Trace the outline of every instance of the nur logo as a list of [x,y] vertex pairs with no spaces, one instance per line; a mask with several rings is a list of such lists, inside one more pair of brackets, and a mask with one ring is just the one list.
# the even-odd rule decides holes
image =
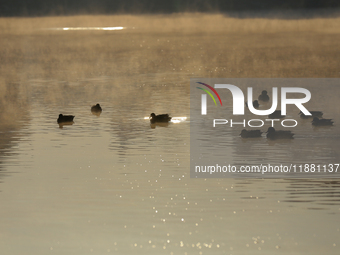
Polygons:
[[[294,104],[304,115],[308,116],[312,115],[302,104],[307,102],[311,99],[311,95],[310,91],[304,88],[296,87],[281,87],[281,109],[282,115],[286,115],[286,108],[287,104]],[[207,84],[200,82],[196,82],[205,86],[215,93],[219,100],[222,107],[222,102],[220,97],[215,88],[222,88],[227,89],[231,92],[233,100],[233,115],[244,115],[244,110],[245,102],[244,95],[241,89],[235,85],[227,84],[215,84],[214,88]],[[270,109],[264,110],[259,110],[254,108],[252,103],[253,101],[253,92],[252,87],[247,87],[247,101],[248,107],[251,112],[256,115],[262,116],[269,115],[275,111],[277,107],[278,103],[278,88],[273,86],[272,91],[272,105]],[[207,115],[207,95],[202,93],[201,98],[201,115]],[[287,98],[287,93],[300,93],[306,96],[303,98],[297,98],[293,99]],[[208,93],[213,100],[216,106],[217,105],[216,101],[212,94],[206,89],[200,87],[196,87]]]

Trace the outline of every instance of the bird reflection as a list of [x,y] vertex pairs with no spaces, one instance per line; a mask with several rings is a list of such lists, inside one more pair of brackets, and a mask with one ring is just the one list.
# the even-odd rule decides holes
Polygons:
[[59,124],[59,128],[61,129],[65,126],[69,125],[73,125],[74,124],[73,120],[72,122],[61,122],[57,124]]
[[169,123],[167,122],[152,122],[154,123],[150,122],[150,125],[151,129],[155,129],[157,127],[168,127]]

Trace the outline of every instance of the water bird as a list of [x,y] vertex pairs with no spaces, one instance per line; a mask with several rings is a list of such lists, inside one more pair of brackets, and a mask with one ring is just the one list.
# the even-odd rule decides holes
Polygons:
[[293,139],[294,134],[290,131],[284,131],[280,130],[276,131],[273,127],[269,127],[267,131],[267,138],[272,140],[279,139]]
[[59,114],[59,116],[57,120],[58,123],[69,122],[73,122],[73,120],[75,116],[71,115],[67,115]]
[[318,118],[322,118],[323,114],[323,112],[319,111],[308,111],[313,115],[306,115],[301,111],[300,110],[299,114],[302,119],[305,119],[317,117]]
[[[259,108],[259,104],[258,100],[254,100],[253,102],[253,106],[255,109]],[[248,106],[247,101],[246,103],[245,103],[248,108]]]
[[168,115],[170,114],[164,114],[156,115],[155,113],[151,113],[150,117],[149,118],[151,123],[160,122],[169,122],[171,119],[172,118]]
[[281,115],[281,110],[275,110],[274,112],[267,116],[270,118],[273,119],[280,119],[285,117],[285,115]]
[[313,126],[332,126],[334,122],[333,123],[332,119],[320,119],[316,117],[314,117],[312,123]]
[[269,96],[267,95],[267,91],[265,90],[263,90],[261,94],[262,95],[259,95],[258,99],[264,102],[268,102],[269,100]]
[[94,113],[101,113],[102,112],[102,108],[101,108],[100,104],[95,104],[97,105],[93,105],[91,108],[91,112]]
[[259,130],[248,130],[244,129],[240,132],[242,133],[240,134],[242,138],[256,138],[261,137],[261,134],[264,133]]

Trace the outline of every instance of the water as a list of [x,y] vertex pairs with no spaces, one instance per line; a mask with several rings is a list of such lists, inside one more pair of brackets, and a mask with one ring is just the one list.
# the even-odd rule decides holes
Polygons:
[[[338,60],[330,54],[323,61],[321,45],[332,45],[336,35],[326,32],[321,42],[317,33],[300,34],[299,44],[288,39],[279,32],[270,35],[277,49],[268,48],[260,23],[258,34],[248,35],[258,40],[256,45],[240,34],[233,34],[241,43],[236,53],[214,38],[229,38],[217,31],[204,27],[192,32],[187,28],[203,17],[185,17],[187,23],[178,22],[183,17],[152,18],[159,22],[174,22],[174,26],[169,25],[162,30],[149,21],[150,17],[139,17],[133,25],[135,17],[119,17],[123,22],[106,22],[102,27],[117,26],[140,28],[106,32],[100,31],[23,30],[4,30],[2,44],[7,44],[2,53],[8,63],[1,68],[0,183],[0,254],[209,254],[339,254],[340,236],[339,216],[340,210],[339,190],[340,182],[336,179],[276,179],[272,180],[252,179],[191,179],[189,170],[190,136],[190,118],[164,126],[151,127],[147,118],[151,113],[169,113],[175,117],[189,117],[189,79],[193,77],[212,77],[223,76],[244,77],[262,70],[258,75],[293,76],[300,72],[295,66],[312,57],[298,47],[287,51],[300,59],[274,57],[270,59],[279,66],[288,60],[291,68],[280,71],[267,65],[269,54],[255,66],[252,60],[241,62],[248,57],[249,47],[263,47],[279,56],[281,52],[280,44],[301,46],[312,37],[310,47],[315,49],[312,54],[319,59],[314,70],[305,67],[304,75],[311,71],[334,77],[332,64]],[[99,17],[83,19],[83,25],[76,16],[75,21],[51,19],[44,22],[28,21],[43,28],[76,27],[100,27]],[[264,154],[284,149],[288,145],[280,143],[268,144],[265,139],[259,141]],[[59,113],[75,115],[74,124],[59,127],[56,120]],[[239,143],[233,155],[255,145],[252,141]],[[100,116],[93,115],[89,108],[99,102],[104,110]],[[314,150],[338,153],[337,146],[330,148],[325,144]],[[292,144],[305,143],[304,137],[298,135]],[[227,59],[233,59],[238,66],[229,66]],[[206,17],[209,23],[222,17]],[[331,132],[338,136],[337,124]],[[295,31],[288,33],[288,38],[294,38]],[[336,159],[338,154],[324,153]]]
[[[192,177],[204,178],[229,176],[240,177],[248,177],[301,178],[338,178],[339,174],[338,168],[340,155],[339,138],[340,130],[337,124],[330,126],[313,126],[311,122],[314,118],[302,119],[299,114],[300,109],[293,104],[287,104],[287,113],[285,118],[273,120],[268,119],[268,115],[262,116],[252,114],[246,106],[243,115],[233,115],[233,100],[231,100],[231,93],[226,89],[217,89],[224,104],[216,106],[210,97],[207,106],[207,115],[201,115],[201,90],[197,89],[197,81],[212,84],[233,84],[241,89],[246,93],[248,86],[253,88],[253,98],[257,98],[263,90],[268,90],[271,98],[273,97],[271,86],[278,87],[278,91],[281,91],[281,87],[300,87],[308,89],[312,96],[308,102],[302,105],[311,111],[322,111],[324,119],[332,119],[335,124],[339,122],[339,109],[333,106],[339,94],[338,79],[243,79],[205,79],[191,79],[191,141],[193,145],[191,149],[192,171]],[[271,125],[277,130],[290,130],[293,134],[294,139],[278,139],[274,140],[266,139],[266,132]],[[238,170],[233,173],[198,173],[194,167],[217,166],[231,166]],[[263,132],[260,138],[247,139],[240,138],[241,129],[252,130],[259,130]],[[244,174],[239,172],[243,166],[253,167],[257,166],[260,170],[258,174],[254,173]],[[266,103],[262,102],[258,110],[262,111],[271,108],[272,100]],[[269,167],[285,168],[286,172],[269,173]],[[287,93],[287,98],[302,98],[302,93]],[[261,171],[261,166],[267,167],[264,175]],[[279,99],[277,109],[281,109],[281,99]],[[213,126],[214,120],[219,119]],[[241,100],[243,106],[245,100]],[[278,98],[282,97],[279,92]]]

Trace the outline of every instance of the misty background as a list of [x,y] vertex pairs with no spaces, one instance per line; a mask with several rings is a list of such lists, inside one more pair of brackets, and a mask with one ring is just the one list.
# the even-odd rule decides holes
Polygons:
[[[166,13],[189,12],[223,12],[272,10],[276,11],[285,10],[318,10],[319,15],[325,15],[324,11],[319,11],[321,9],[328,9],[327,13],[329,16],[329,11],[335,13],[334,9],[340,8],[340,1],[334,0],[262,0],[258,1],[248,0],[169,0],[165,1],[149,0],[81,0],[29,0],[25,1],[21,0],[0,0],[0,16],[34,16],[57,15],[94,14],[105,14],[128,13],[138,14],[147,13]],[[317,15],[314,12],[313,16]]]

